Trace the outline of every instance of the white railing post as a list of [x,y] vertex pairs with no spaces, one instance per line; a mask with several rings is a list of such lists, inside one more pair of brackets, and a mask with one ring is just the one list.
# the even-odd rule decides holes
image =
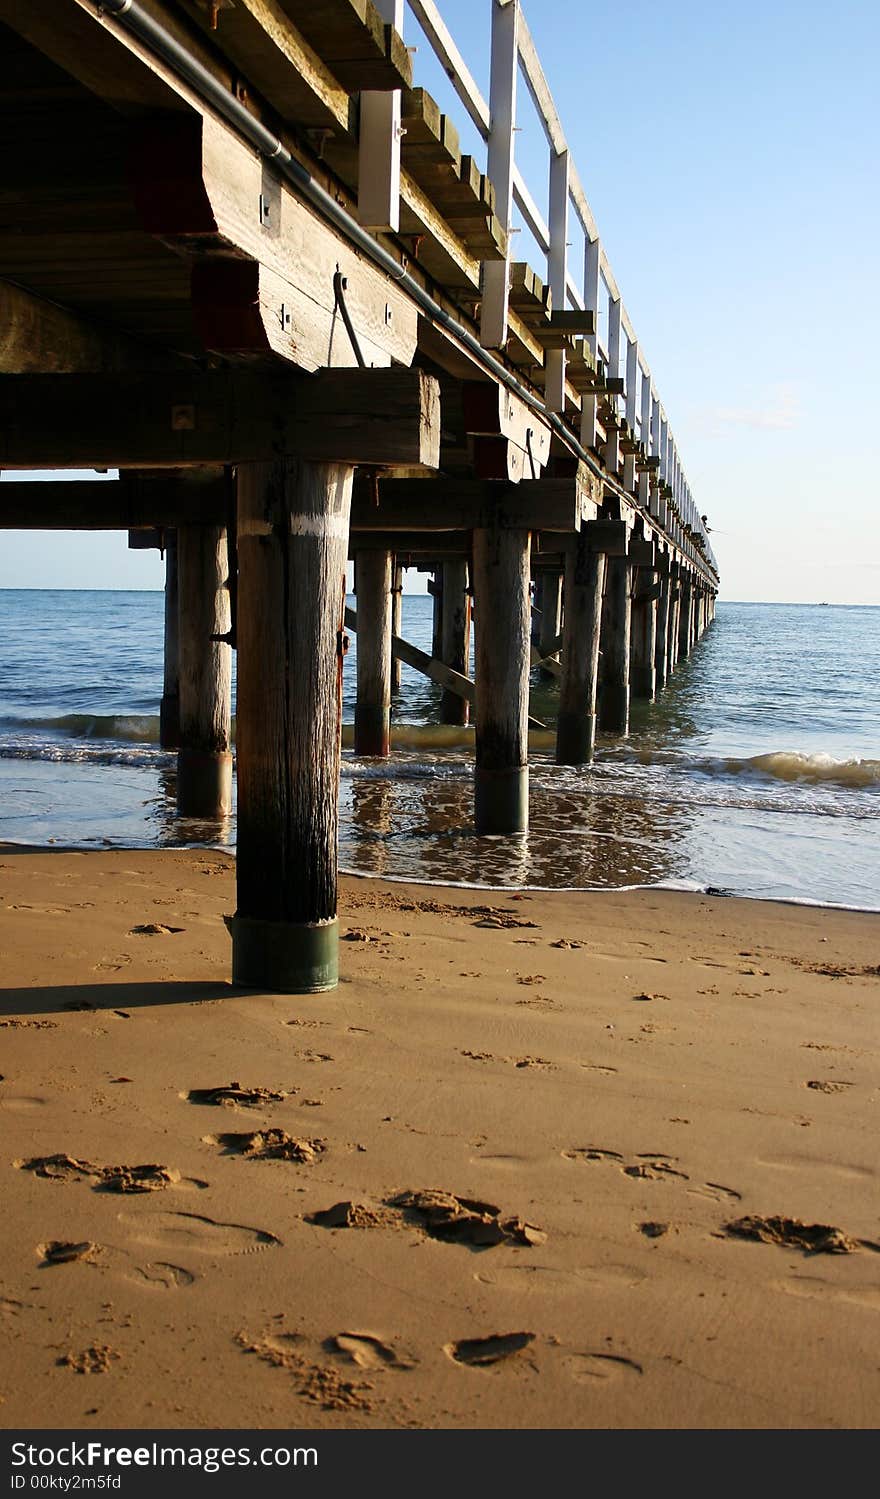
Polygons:
[[[659,400],[652,388],[652,393],[650,441],[650,454],[658,458],[661,454],[661,410]],[[660,470],[657,468],[652,471],[651,496],[651,513],[658,521],[662,515],[659,487],[661,481]]]
[[[621,330],[621,298],[611,296],[609,300],[608,325],[608,374],[611,378],[618,379],[620,375]],[[616,424],[618,409],[618,398],[614,393],[607,397],[613,414],[613,423],[606,434],[605,455],[605,464],[612,476],[617,477],[619,458],[619,430]]]
[[[510,234],[511,222],[518,57],[519,0],[492,0],[492,27],[487,174],[495,189],[496,212],[506,236]],[[483,347],[503,349],[508,337],[509,239],[503,260],[484,262],[482,268],[482,301],[480,338]]]
[[[586,345],[595,362],[598,351],[598,323],[601,246],[598,237],[591,239],[587,236],[585,244],[584,308],[594,314],[594,332],[586,336]],[[582,396],[580,435],[581,444],[586,448],[595,448],[596,442],[597,396],[585,392]]]
[[[549,187],[549,219],[550,245],[548,257],[548,267],[552,309],[563,311],[566,305],[568,222],[570,193],[569,170],[569,151],[559,152],[551,151]],[[564,413],[566,356],[564,349],[548,349],[545,354],[545,398],[548,411]]]
[[[642,366],[641,410],[639,439],[646,456],[651,452],[651,425],[652,393],[650,376],[646,368]],[[638,489],[639,502],[646,510],[650,510],[651,475],[649,470],[643,469],[639,472]]]
[[639,365],[639,353],[637,341],[629,340],[627,348],[625,399],[625,412],[628,431],[628,450],[624,460],[624,488],[631,493],[636,493],[636,456],[632,448],[634,444],[637,415],[637,388]]
[[[662,487],[669,484],[669,465],[670,453],[668,420],[665,414],[661,409],[660,426],[660,480]],[[668,524],[669,512],[669,504],[667,496],[662,494],[659,498],[659,517],[664,525]]]
[[[358,168],[358,216],[363,227],[376,231],[399,232],[401,138],[401,90],[387,92],[363,91],[360,97],[359,163]],[[400,35],[403,31],[404,0],[374,0],[383,21],[392,25]]]

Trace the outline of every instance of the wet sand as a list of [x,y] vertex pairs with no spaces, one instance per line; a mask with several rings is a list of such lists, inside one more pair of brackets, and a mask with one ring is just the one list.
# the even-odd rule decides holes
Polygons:
[[0,1419],[5,1427],[465,1427],[524,1428],[875,1427],[880,1417],[880,1201],[877,1190],[880,916],[655,891],[513,895],[344,879],[341,896],[342,981],[336,993],[296,998],[233,991],[224,914],[234,910],[234,861],[218,852],[36,852],[0,847],[2,1212],[0,1302],[6,1347]]

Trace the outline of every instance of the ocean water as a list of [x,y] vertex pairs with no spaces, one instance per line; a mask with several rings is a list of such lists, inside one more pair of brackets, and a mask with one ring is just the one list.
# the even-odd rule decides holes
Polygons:
[[[524,839],[478,838],[472,831],[472,733],[439,726],[439,690],[406,667],[394,709],[395,749],[389,762],[358,761],[344,749],[341,792],[340,865],[347,870],[390,877],[506,887],[609,887],[659,885],[880,909],[880,608],[720,603],[715,621],[656,704],[635,703],[628,740],[600,739],[592,766],[571,770],[552,763],[556,687],[533,681],[532,713],[548,726],[531,737],[530,832]],[[158,704],[162,688],[162,594],[151,592],[0,591],[0,841],[78,846],[234,845],[234,818],[222,825],[178,819],[174,802],[175,760],[158,748]],[[430,651],[432,600],[405,595],[403,634]],[[355,638],[345,667],[344,720],[354,719]]]

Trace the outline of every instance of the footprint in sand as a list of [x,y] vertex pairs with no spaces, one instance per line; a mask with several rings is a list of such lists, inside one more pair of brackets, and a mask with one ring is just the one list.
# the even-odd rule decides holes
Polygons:
[[343,1332],[327,1339],[324,1346],[328,1352],[338,1355],[358,1367],[375,1371],[391,1368],[400,1370],[413,1367],[414,1360],[402,1358],[392,1346],[373,1334],[362,1332]]
[[731,1188],[711,1182],[687,1188],[689,1195],[701,1196],[717,1202],[734,1201],[741,1201],[742,1194]]
[[253,1253],[281,1245],[282,1241],[269,1231],[216,1220],[203,1215],[169,1211],[147,1212],[141,1213],[125,1212],[118,1214],[118,1221],[131,1231],[131,1242],[158,1250],[185,1251],[213,1258],[223,1258]]
[[191,1286],[197,1279],[196,1275],[184,1267],[167,1262],[157,1261],[134,1267],[127,1278],[151,1289],[168,1290],[181,1289]]
[[863,1247],[880,1253],[880,1245],[868,1240],[851,1238],[836,1226],[821,1224],[806,1224],[799,1220],[778,1215],[769,1217],[749,1215],[723,1225],[723,1234],[728,1237],[740,1238],[783,1247],[800,1249],[806,1254],[850,1254]]
[[473,1279],[496,1289],[517,1294],[549,1296],[582,1290],[586,1287],[635,1287],[646,1279],[645,1272],[625,1266],[582,1267],[576,1270],[568,1270],[554,1266],[523,1264],[476,1272]]
[[794,1276],[789,1279],[771,1283],[771,1288],[802,1299],[828,1301],[867,1307],[871,1309],[880,1309],[880,1287],[838,1287],[818,1277],[806,1277]]
[[52,1240],[36,1245],[36,1253],[43,1267],[54,1266],[76,1262],[95,1263],[100,1254],[100,1246],[90,1241],[77,1241]]
[[569,1356],[565,1361],[565,1367],[576,1381],[615,1380],[624,1377],[643,1374],[643,1366],[633,1359],[620,1355],[598,1352],[585,1352]]
[[178,1095],[181,1099],[200,1105],[242,1107],[253,1108],[283,1101],[297,1093],[299,1089],[274,1090],[260,1086],[251,1088],[244,1087],[240,1082],[234,1081],[227,1085],[207,1088],[192,1089]]
[[168,936],[184,932],[184,928],[167,925],[163,923],[147,922],[135,926],[130,930],[129,935],[159,936]]
[[466,1339],[444,1345],[444,1351],[453,1361],[475,1368],[486,1368],[511,1358],[521,1353],[535,1341],[535,1334],[530,1332],[503,1333],[475,1339]]
[[65,1153],[57,1153],[50,1156],[16,1160],[12,1163],[15,1169],[31,1172],[44,1179],[63,1182],[90,1180],[93,1184],[93,1190],[123,1193],[143,1193],[159,1191],[169,1187],[206,1189],[210,1183],[201,1179],[182,1176],[178,1170],[154,1163],[104,1166],[75,1158]]
[[322,1139],[308,1139],[291,1137],[282,1129],[275,1128],[252,1132],[211,1135],[203,1137],[204,1143],[221,1147],[225,1155],[238,1155],[255,1160],[283,1160],[301,1164],[312,1164],[326,1151],[326,1142]]

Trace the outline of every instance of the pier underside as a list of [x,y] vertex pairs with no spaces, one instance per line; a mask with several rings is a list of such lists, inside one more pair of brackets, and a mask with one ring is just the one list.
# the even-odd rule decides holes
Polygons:
[[[630,338],[623,382],[619,296],[615,350],[597,354],[594,307],[569,307],[526,266],[511,262],[500,185],[459,151],[453,124],[412,81],[410,52],[369,2],[273,6],[241,0],[211,28],[208,6],[160,0],[128,7],[77,0],[0,0],[0,128],[5,162],[0,212],[0,528],[120,529],[164,549],[168,564],[162,744],[177,749],[180,812],[223,816],[231,802],[231,652],[238,651],[238,910],[232,922],[234,978],[247,986],[304,992],[337,982],[336,855],[342,676],[347,627],[358,629],[357,754],[387,757],[396,665],[403,660],[441,684],[444,722],[476,725],[474,816],[478,832],[515,836],[528,831],[528,684],[533,665],[560,682],[559,763],[588,763],[598,727],[626,735],[631,694],[651,701],[712,620],[719,577],[649,383]],[[430,658],[400,637],[399,580],[406,565],[431,571],[436,640]],[[115,482],[16,482],[15,470],[119,469]],[[345,572],[354,560],[357,612],[345,611]],[[476,668],[468,677],[472,611]],[[489,167],[502,159],[489,133]]]

